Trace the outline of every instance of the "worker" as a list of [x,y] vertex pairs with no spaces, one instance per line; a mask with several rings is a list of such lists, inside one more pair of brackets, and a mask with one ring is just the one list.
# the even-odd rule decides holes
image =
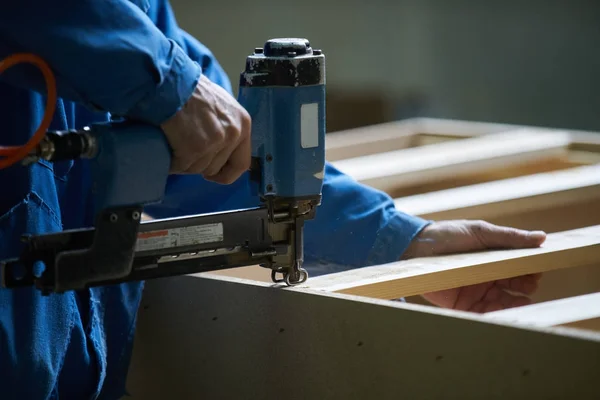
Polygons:
[[[256,205],[258,200],[250,195],[248,181],[250,118],[234,98],[229,80],[209,49],[178,27],[168,0],[65,0],[59,3],[40,0],[21,0],[4,3],[0,19],[0,59],[19,52],[35,53],[48,62],[57,77],[59,99],[50,129],[65,130],[109,120],[110,116],[121,116],[161,126],[173,148],[175,155],[164,202],[145,209],[151,215],[160,218],[226,210]],[[143,282],[95,288],[44,297],[33,288],[0,289],[0,386],[3,399],[119,399],[123,395]],[[412,257],[495,248],[538,247],[545,239],[544,233],[523,231],[476,221],[429,221],[397,211],[388,195],[359,184],[327,163],[323,191],[323,201],[315,220],[306,223],[305,262],[312,276]],[[0,170],[0,259],[18,256],[22,233],[39,234],[93,225],[92,199],[87,161],[49,163],[41,161],[29,166],[14,166]],[[45,85],[41,76],[34,67],[16,66],[0,74],[0,97],[1,145],[24,144],[41,121],[45,104]],[[426,298],[443,307],[483,311],[527,303],[527,298],[504,291],[532,293],[540,276],[536,275],[428,294]]]

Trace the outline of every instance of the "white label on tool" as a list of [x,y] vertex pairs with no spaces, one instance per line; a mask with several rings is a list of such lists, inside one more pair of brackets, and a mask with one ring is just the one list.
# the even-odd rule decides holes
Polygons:
[[178,247],[208,243],[223,241],[223,223],[215,223],[209,224],[152,231],[139,233],[136,246],[136,251],[148,251],[174,247]]
[[311,103],[301,105],[301,144],[302,148],[311,148],[318,147],[319,143],[319,123],[318,119],[319,111],[319,103]]

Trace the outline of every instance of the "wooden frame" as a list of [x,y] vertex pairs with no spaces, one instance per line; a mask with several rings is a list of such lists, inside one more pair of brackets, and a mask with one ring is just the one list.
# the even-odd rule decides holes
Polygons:
[[[418,137],[423,131],[428,137],[443,136],[444,140],[434,140],[419,147],[393,151],[383,147],[380,153],[338,161],[337,165],[361,182],[378,188],[395,197],[396,207],[400,210],[429,219],[483,219],[493,223],[527,229],[537,229],[556,232],[600,224],[600,213],[589,213],[589,208],[600,208],[600,137],[597,133],[511,126],[453,121],[419,120],[406,123],[396,145],[406,140],[406,136]],[[588,265],[573,269],[552,271],[545,274],[533,299],[538,302],[600,290],[600,270]],[[370,137],[372,141],[394,147],[390,126],[374,126],[368,136],[364,131],[360,137]],[[334,136],[334,149],[355,148],[359,139],[351,133],[346,136]],[[420,297],[411,297],[408,301],[424,303]],[[385,172],[386,159],[393,172]],[[462,151],[463,146],[471,151]],[[371,169],[363,168],[367,164]]]
[[335,161],[331,164],[362,183],[384,191],[394,197],[402,197],[439,190],[545,172],[553,172],[580,166],[592,165],[600,162],[600,144],[582,142],[568,132],[550,131],[535,129],[520,129],[425,145],[418,147],[384,152]]
[[475,137],[488,134],[508,131],[521,128],[515,125],[474,122],[423,118],[416,118],[400,121],[396,121],[377,125],[330,133],[326,136],[326,150],[327,158],[330,162],[384,152],[411,148],[458,139]]
[[[485,219],[494,223],[509,224],[527,229],[540,229],[553,232],[575,228],[585,221],[591,225],[600,223],[600,216],[589,213],[584,221],[573,221],[573,214],[568,221],[558,215],[551,219],[538,220],[533,223],[523,222],[523,214],[533,208],[545,210],[568,206],[572,209],[576,205],[600,201],[600,164],[573,168],[561,171],[542,173],[443,190],[403,197],[394,199],[396,208],[410,214],[433,220],[448,219]],[[580,210],[585,207],[576,207]]]
[[434,184],[449,180],[458,181],[470,178],[476,180],[478,176],[500,170],[505,173],[507,165],[511,165],[512,169],[542,164],[542,168],[549,168],[544,165],[567,157],[568,147],[571,141],[567,133],[562,134],[555,132],[539,132],[524,129],[459,140],[455,140],[408,149],[391,151],[332,162],[333,166],[364,184],[387,192],[398,197],[402,189],[413,186],[422,187],[427,184]]
[[[559,129],[542,127],[533,128],[517,125],[428,118],[415,118],[343,131],[328,133],[326,140],[326,153],[328,161],[332,162],[386,152],[417,147],[455,140],[473,138],[491,134],[517,130],[525,128],[539,130],[546,132],[563,132]],[[594,132],[575,130],[568,130],[574,142],[582,143],[586,146],[592,144],[600,144],[600,137]]]
[[[421,119],[328,135],[328,159],[345,156],[358,157],[390,150],[441,147],[457,140],[463,143],[488,136],[533,133],[558,141],[535,154],[536,164],[521,163],[510,176],[497,175],[491,166],[484,180],[467,180],[452,184],[435,181],[436,173],[428,174],[425,166],[417,173],[432,177],[431,184],[408,195],[394,196],[394,185],[384,189],[393,195],[398,209],[431,219],[473,218],[502,223],[511,221],[528,229],[544,224],[551,233],[545,245],[538,249],[489,251],[472,254],[419,259],[311,278],[305,287],[284,288],[265,282],[269,274],[263,268],[247,268],[148,282],[140,315],[128,385],[132,398],[281,398],[338,398],[342,399],[383,398],[561,398],[600,399],[596,378],[600,368],[599,284],[558,291],[580,272],[578,285],[600,270],[600,213],[586,212],[584,207],[600,207],[600,166],[598,162],[600,134],[503,125]],[[541,270],[562,279],[531,306],[481,314],[441,309],[427,305],[404,303],[389,299]],[[502,161],[514,165],[524,160],[517,151]],[[395,282],[392,290],[373,292],[373,287],[386,287],[385,282]],[[539,159],[552,165],[548,168],[540,168]],[[393,127],[402,127],[395,138]],[[228,274],[253,278],[243,280]]]

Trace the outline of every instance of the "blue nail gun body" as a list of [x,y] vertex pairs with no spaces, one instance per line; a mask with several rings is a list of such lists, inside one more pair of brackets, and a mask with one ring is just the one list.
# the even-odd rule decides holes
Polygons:
[[[51,161],[88,158],[91,166],[96,213],[96,225],[84,229],[23,237],[24,248],[19,258],[3,261],[1,267],[3,287],[34,285],[46,294],[135,280],[142,280],[258,264],[270,269],[273,281],[292,285],[304,282],[308,276],[303,267],[303,222],[313,218],[320,202],[325,160],[325,57],[304,39],[272,39],[247,58],[246,67],[240,78],[239,101],[252,116],[252,164],[250,173],[254,192],[262,201],[262,206],[251,209],[141,222],[144,205],[161,202],[166,186],[171,159],[171,150],[162,131],[157,127],[126,121],[95,125],[76,132],[50,132],[27,161],[31,162],[41,158]],[[276,279],[279,272],[284,279]]]

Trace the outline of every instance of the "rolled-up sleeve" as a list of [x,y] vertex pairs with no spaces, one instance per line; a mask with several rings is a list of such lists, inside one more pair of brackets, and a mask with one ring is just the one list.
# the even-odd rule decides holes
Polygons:
[[[92,109],[109,112],[116,116],[124,116],[150,123],[159,124],[177,112],[191,95],[202,72],[201,66],[189,57],[185,50],[160,30],[140,7],[128,0],[65,0],[58,2],[43,0],[21,0],[6,2],[0,15],[0,59],[15,53],[27,52],[37,54],[48,63],[56,75],[59,95],[64,99],[79,102]],[[0,75],[0,80],[45,93],[43,78],[37,71],[27,66],[17,66]]]

